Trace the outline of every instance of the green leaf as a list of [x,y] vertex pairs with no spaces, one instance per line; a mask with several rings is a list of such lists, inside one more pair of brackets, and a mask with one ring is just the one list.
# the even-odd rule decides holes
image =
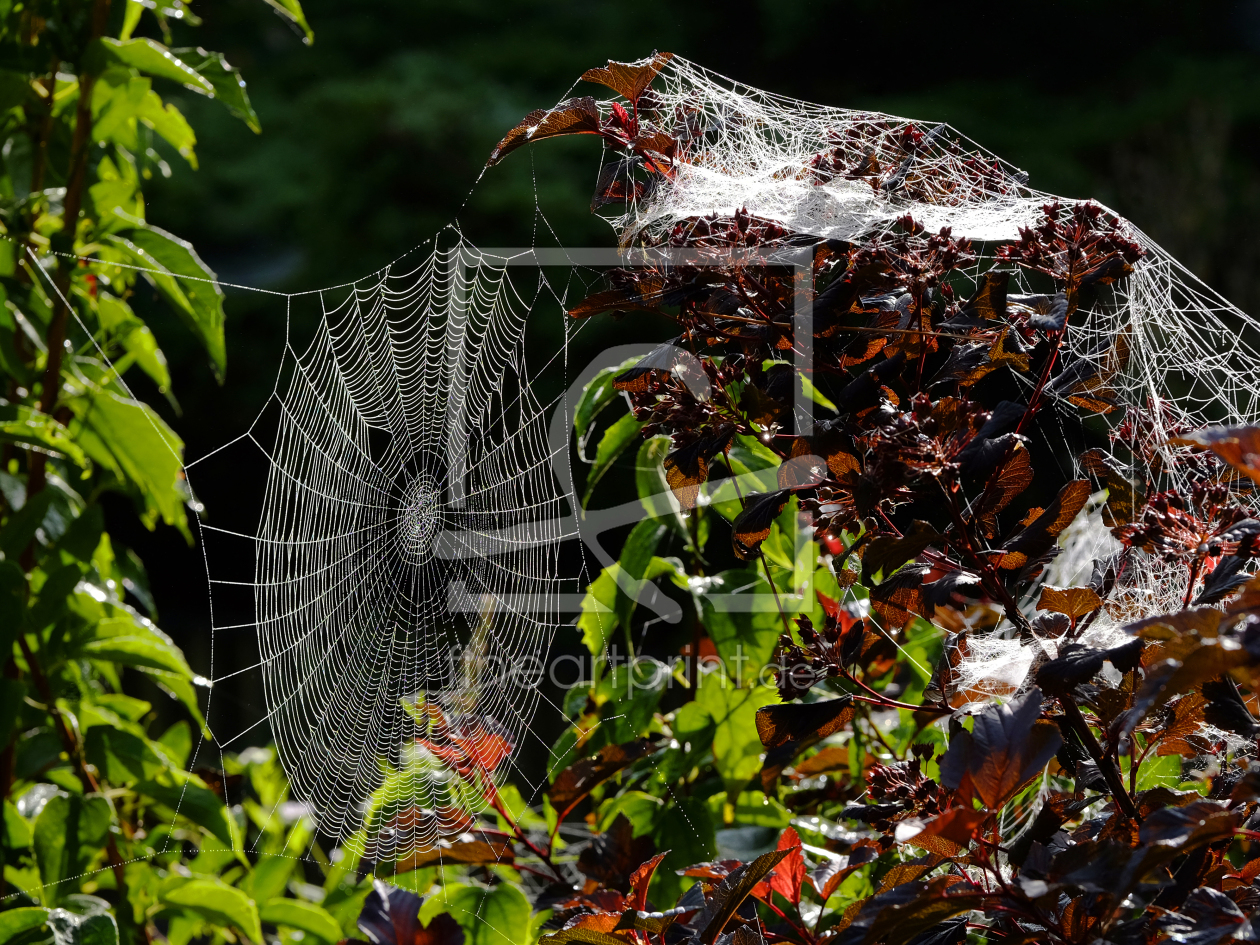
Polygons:
[[49,913],[47,909],[35,907],[21,907],[10,909],[0,914],[0,945],[29,930],[36,929],[45,924]]
[[[273,900],[283,892],[293,871],[296,860],[292,856],[285,854],[270,854],[262,853],[259,857],[254,869],[241,882],[242,888],[256,901]],[[270,921],[263,915],[264,921]]]
[[[190,679],[181,673],[138,667],[172,697],[180,702],[194,719],[204,738],[211,739],[212,735],[202,714],[194,682],[197,678]],[[197,680],[197,685],[204,684]]]
[[649,729],[666,687],[672,680],[669,666],[648,656],[639,655],[634,659],[614,664],[601,680],[596,690],[597,699],[600,703],[600,724],[589,746],[597,747],[603,744],[625,744],[645,735]]
[[[1139,791],[1161,787],[1177,789],[1182,780],[1182,757],[1178,754],[1171,754],[1166,756],[1147,759],[1138,770],[1137,786]],[[1129,775],[1126,770],[1125,777]]]
[[427,900],[421,908],[419,916],[421,923],[427,925],[437,915],[445,913],[451,915],[464,930],[466,938],[465,945],[529,945],[531,907],[521,890],[514,885],[503,883],[491,889],[459,884],[450,884]]
[[208,51],[197,46],[170,50],[214,86],[214,95],[233,115],[241,120],[256,133],[261,133],[261,126],[247,94],[246,84],[239,70],[231,66],[222,53]]
[[[612,634],[620,623],[616,607],[620,590],[619,586],[621,566],[618,562],[603,570],[588,588],[581,604],[581,614],[576,623],[585,644],[592,654],[597,656],[604,653]],[[642,575],[642,580],[646,582],[667,575],[676,577],[682,572],[677,559],[653,556]]]
[[161,902],[194,912],[213,924],[234,927],[256,943],[263,941],[258,911],[255,903],[242,891],[216,878],[198,878],[177,887],[161,896]]
[[80,466],[87,465],[87,457],[69,435],[69,431],[54,418],[32,407],[0,401],[0,442],[18,443],[42,452],[66,458]]
[[[19,565],[13,560],[0,561],[0,651],[7,659],[12,650],[17,634],[25,621],[26,609],[26,577]],[[5,540],[8,529],[0,530],[0,548],[6,547]],[[10,560],[16,556],[9,553]]]
[[612,464],[639,436],[646,423],[636,420],[632,414],[628,413],[621,417],[606,430],[596,450],[596,457],[588,473],[582,501],[583,509],[587,505],[596,485]]
[[187,531],[183,505],[188,493],[182,471],[183,442],[148,405],[105,391],[97,391],[68,401],[80,424],[71,432],[91,458],[137,489],[145,507],[144,521],[151,528],[158,519]]
[[151,39],[141,38],[123,40],[104,37],[98,41],[105,61],[112,61],[154,77],[168,79],[207,96],[214,96],[215,88],[207,79],[165,47]]
[[261,921],[272,924],[300,930],[332,945],[342,938],[340,926],[326,910],[312,903],[296,899],[276,897],[269,900],[261,908]]
[[25,849],[31,845],[32,839],[32,833],[30,825],[21,815],[14,804],[8,800],[3,800],[3,843],[11,850]]
[[45,490],[30,499],[17,511],[11,515],[8,521],[0,531],[0,549],[7,559],[16,561],[33,538],[48,513],[52,498],[52,490]]
[[680,535],[689,541],[687,521],[677,509],[677,503],[665,477],[663,460],[673,446],[668,436],[655,436],[644,441],[637,454],[635,475],[638,495],[648,517],[663,519],[669,522]]
[[626,360],[622,364],[602,370],[584,387],[574,412],[574,426],[579,453],[582,459],[586,462],[585,450],[593,422],[600,412],[617,398],[619,393],[613,385],[615,377],[624,372],[641,359],[637,356]]
[[116,785],[130,784],[155,777],[171,767],[170,760],[156,745],[137,735],[105,726],[95,726],[88,730],[85,740],[85,753],[88,761],[97,768],[109,783]]
[[715,827],[707,806],[701,798],[681,797],[660,815],[654,835],[657,847],[668,852],[665,859],[655,872],[650,888],[650,898],[656,902],[676,902],[682,890],[683,879],[675,872],[697,863],[713,859],[716,854]]
[[33,839],[35,858],[45,890],[46,903],[54,904],[75,891],[82,875],[105,843],[111,820],[110,806],[103,797],[58,796],[48,800],[35,821]]
[[637,523],[626,540],[619,559],[620,571],[614,608],[615,619],[628,631],[639,594],[646,583],[644,579],[653,560],[656,548],[669,530],[665,524],[656,520],[645,520]]
[[281,16],[293,23],[301,29],[305,35],[304,43],[309,44],[313,43],[314,34],[307,22],[300,4],[299,0],[263,0],[269,5],[275,9]]
[[156,227],[145,226],[109,236],[106,241],[130,257],[132,262],[149,270],[143,273],[204,346],[221,381],[226,366],[224,328],[223,293],[216,280],[215,274],[198,256],[190,243]]
[[149,327],[139,319],[126,302],[104,291],[97,298],[97,318],[101,320],[101,327],[117,338],[127,353],[127,358],[117,359],[113,366],[121,375],[133,361],[148,375],[156,385],[158,391],[170,399],[170,371],[166,364],[166,356],[157,345],[157,340]]
[[178,648],[155,637],[134,635],[113,637],[89,641],[82,648],[85,656],[92,659],[111,661],[134,667],[159,669],[177,673],[189,678],[193,675]]
[[149,779],[138,781],[135,786],[136,791],[157,801],[206,830],[230,848],[236,848],[236,839],[230,815],[223,802],[203,780],[195,775],[172,767]]
[[109,905],[105,900],[89,895],[73,895],[66,897],[63,908],[52,909],[48,917],[48,925],[52,929],[55,945],[118,945],[119,936],[116,921],[109,911]]
[[120,31],[119,38],[124,41],[130,39],[132,33],[139,22],[145,5],[139,0],[126,0],[126,5],[123,22]]
[[192,737],[190,727],[186,721],[180,720],[169,726],[156,742],[166,756],[171,759],[173,766],[181,768],[186,767],[192,748]]
[[97,81],[93,89],[92,112],[93,116],[92,139],[97,142],[111,141],[130,149],[136,149],[140,146],[136,133],[136,117],[146,98],[152,92],[150,79],[130,75],[126,70],[110,70]]
[[70,525],[59,539],[57,545],[58,550],[68,553],[77,560],[86,564],[90,564],[101,542],[101,538],[104,532],[104,513],[101,506],[94,504],[87,507]]
[[759,708],[780,701],[777,691],[769,687],[737,688],[720,670],[701,675],[696,700],[705,709],[716,724],[712,747],[715,758],[715,767],[726,783],[729,790],[741,788],[761,767],[762,744],[756,730],[756,713]]
[[82,577],[82,570],[78,562],[55,569],[39,589],[38,597],[27,613],[28,629],[39,630],[56,622],[64,612],[69,598]]
[[198,167],[194,151],[196,137],[192,128],[182,114],[174,105],[164,102],[158,94],[150,90],[141,100],[134,116],[153,130],[174,147],[181,156],[185,158],[194,169]]
[[664,803],[661,799],[639,790],[628,790],[605,801],[599,808],[598,829],[603,832],[608,830],[617,816],[624,815],[633,827],[632,833],[635,837],[651,833],[658,817],[660,816]]
[[[771,661],[779,637],[785,630],[771,586],[759,569],[754,567],[748,569],[725,571],[716,576],[710,593],[701,598],[702,622],[729,674],[740,684],[745,686],[757,678],[758,671]],[[715,601],[723,603],[721,609],[715,606]]]

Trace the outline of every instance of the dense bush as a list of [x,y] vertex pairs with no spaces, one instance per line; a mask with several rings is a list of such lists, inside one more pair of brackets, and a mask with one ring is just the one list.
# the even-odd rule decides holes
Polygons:
[[[644,580],[667,578],[695,600],[693,655],[714,654],[718,670],[690,674],[691,701],[663,713],[661,684],[634,684],[646,661],[605,667],[589,690],[570,694],[571,728],[561,739],[547,798],[547,829],[511,828],[555,881],[538,900],[552,909],[550,942],[753,941],[904,943],[1256,940],[1254,818],[1260,791],[1255,755],[1260,583],[1248,576],[1260,533],[1252,512],[1260,465],[1260,431],[1252,428],[1181,430],[1171,446],[1152,419],[1167,403],[1123,409],[1109,383],[1127,367],[1128,331],[1086,359],[1064,342],[1092,313],[1107,310],[1144,253],[1125,224],[1094,204],[1052,205],[1017,241],[981,249],[945,230],[927,233],[911,216],[863,242],[818,241],[747,213],[679,220],[668,233],[630,232],[622,242],[637,248],[707,250],[710,264],[627,267],[569,314],[575,317],[647,312],[674,322],[676,338],[645,358],[596,378],[576,412],[579,441],[592,437],[592,418],[624,392],[630,411],[606,429],[595,453],[592,483],[641,432],[636,475],[645,502],[666,482],[682,508],[638,524],[626,540],[619,562],[594,581],[580,625],[597,661],[620,625],[633,651],[634,599]],[[593,70],[585,75],[622,97],[606,111],[584,98],[529,115],[496,149],[492,164],[526,142],[574,132],[599,136],[611,153],[592,206],[631,203],[661,185],[698,144],[686,114],[661,112],[649,84],[665,60]],[[917,157],[925,132],[873,119],[855,130],[868,157],[852,167],[821,151],[811,165],[820,181],[842,175],[878,190],[927,193],[945,184]],[[792,246],[813,248],[813,373],[797,374],[793,274],[732,251]],[[1044,582],[1069,526],[1093,514],[1118,547],[1079,587]],[[566,817],[584,809],[593,838],[576,861],[584,886],[553,865]],[[763,599],[738,614],[713,608],[700,592],[718,585]],[[801,391],[824,418],[798,434],[792,410]],[[958,153],[991,190],[1003,187],[1002,171]],[[1082,449],[1077,480],[1060,429]],[[1153,588],[1173,605],[1164,614],[1139,593]]]

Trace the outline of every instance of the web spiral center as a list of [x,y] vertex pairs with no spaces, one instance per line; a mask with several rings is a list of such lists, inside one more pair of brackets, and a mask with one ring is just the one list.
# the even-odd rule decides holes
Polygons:
[[441,504],[441,489],[431,477],[422,474],[414,479],[408,487],[398,512],[396,539],[397,548],[403,559],[413,565],[419,566],[429,558],[433,542],[440,528],[442,515]]

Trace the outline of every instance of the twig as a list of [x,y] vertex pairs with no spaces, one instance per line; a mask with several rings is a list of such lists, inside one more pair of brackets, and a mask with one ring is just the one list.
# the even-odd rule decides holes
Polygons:
[[1141,823],[1141,817],[1128,792],[1125,788],[1119,769],[1111,759],[1106,756],[1071,695],[1063,694],[1057,697],[1070,726],[1080,739],[1094,760],[1107,783],[1117,805],[1123,813],[1136,823]]

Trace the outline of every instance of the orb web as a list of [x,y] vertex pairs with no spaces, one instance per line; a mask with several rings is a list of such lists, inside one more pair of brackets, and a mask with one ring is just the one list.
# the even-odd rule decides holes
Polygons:
[[[323,834],[354,845],[371,861],[395,858],[465,831],[486,802],[486,787],[510,767],[525,738],[538,698],[537,676],[559,620],[556,600],[563,589],[576,590],[579,575],[560,575],[559,543],[573,531],[573,508],[546,434],[552,407],[538,402],[526,359],[525,320],[535,301],[520,298],[505,269],[460,241],[432,252],[413,268],[395,266],[350,288],[317,293],[322,308],[312,339],[301,351],[286,345],[284,369],[266,409],[244,441],[263,452],[266,464],[265,490],[254,545],[254,614],[267,724],[294,793],[309,804]],[[216,533],[212,517],[202,532]]]

